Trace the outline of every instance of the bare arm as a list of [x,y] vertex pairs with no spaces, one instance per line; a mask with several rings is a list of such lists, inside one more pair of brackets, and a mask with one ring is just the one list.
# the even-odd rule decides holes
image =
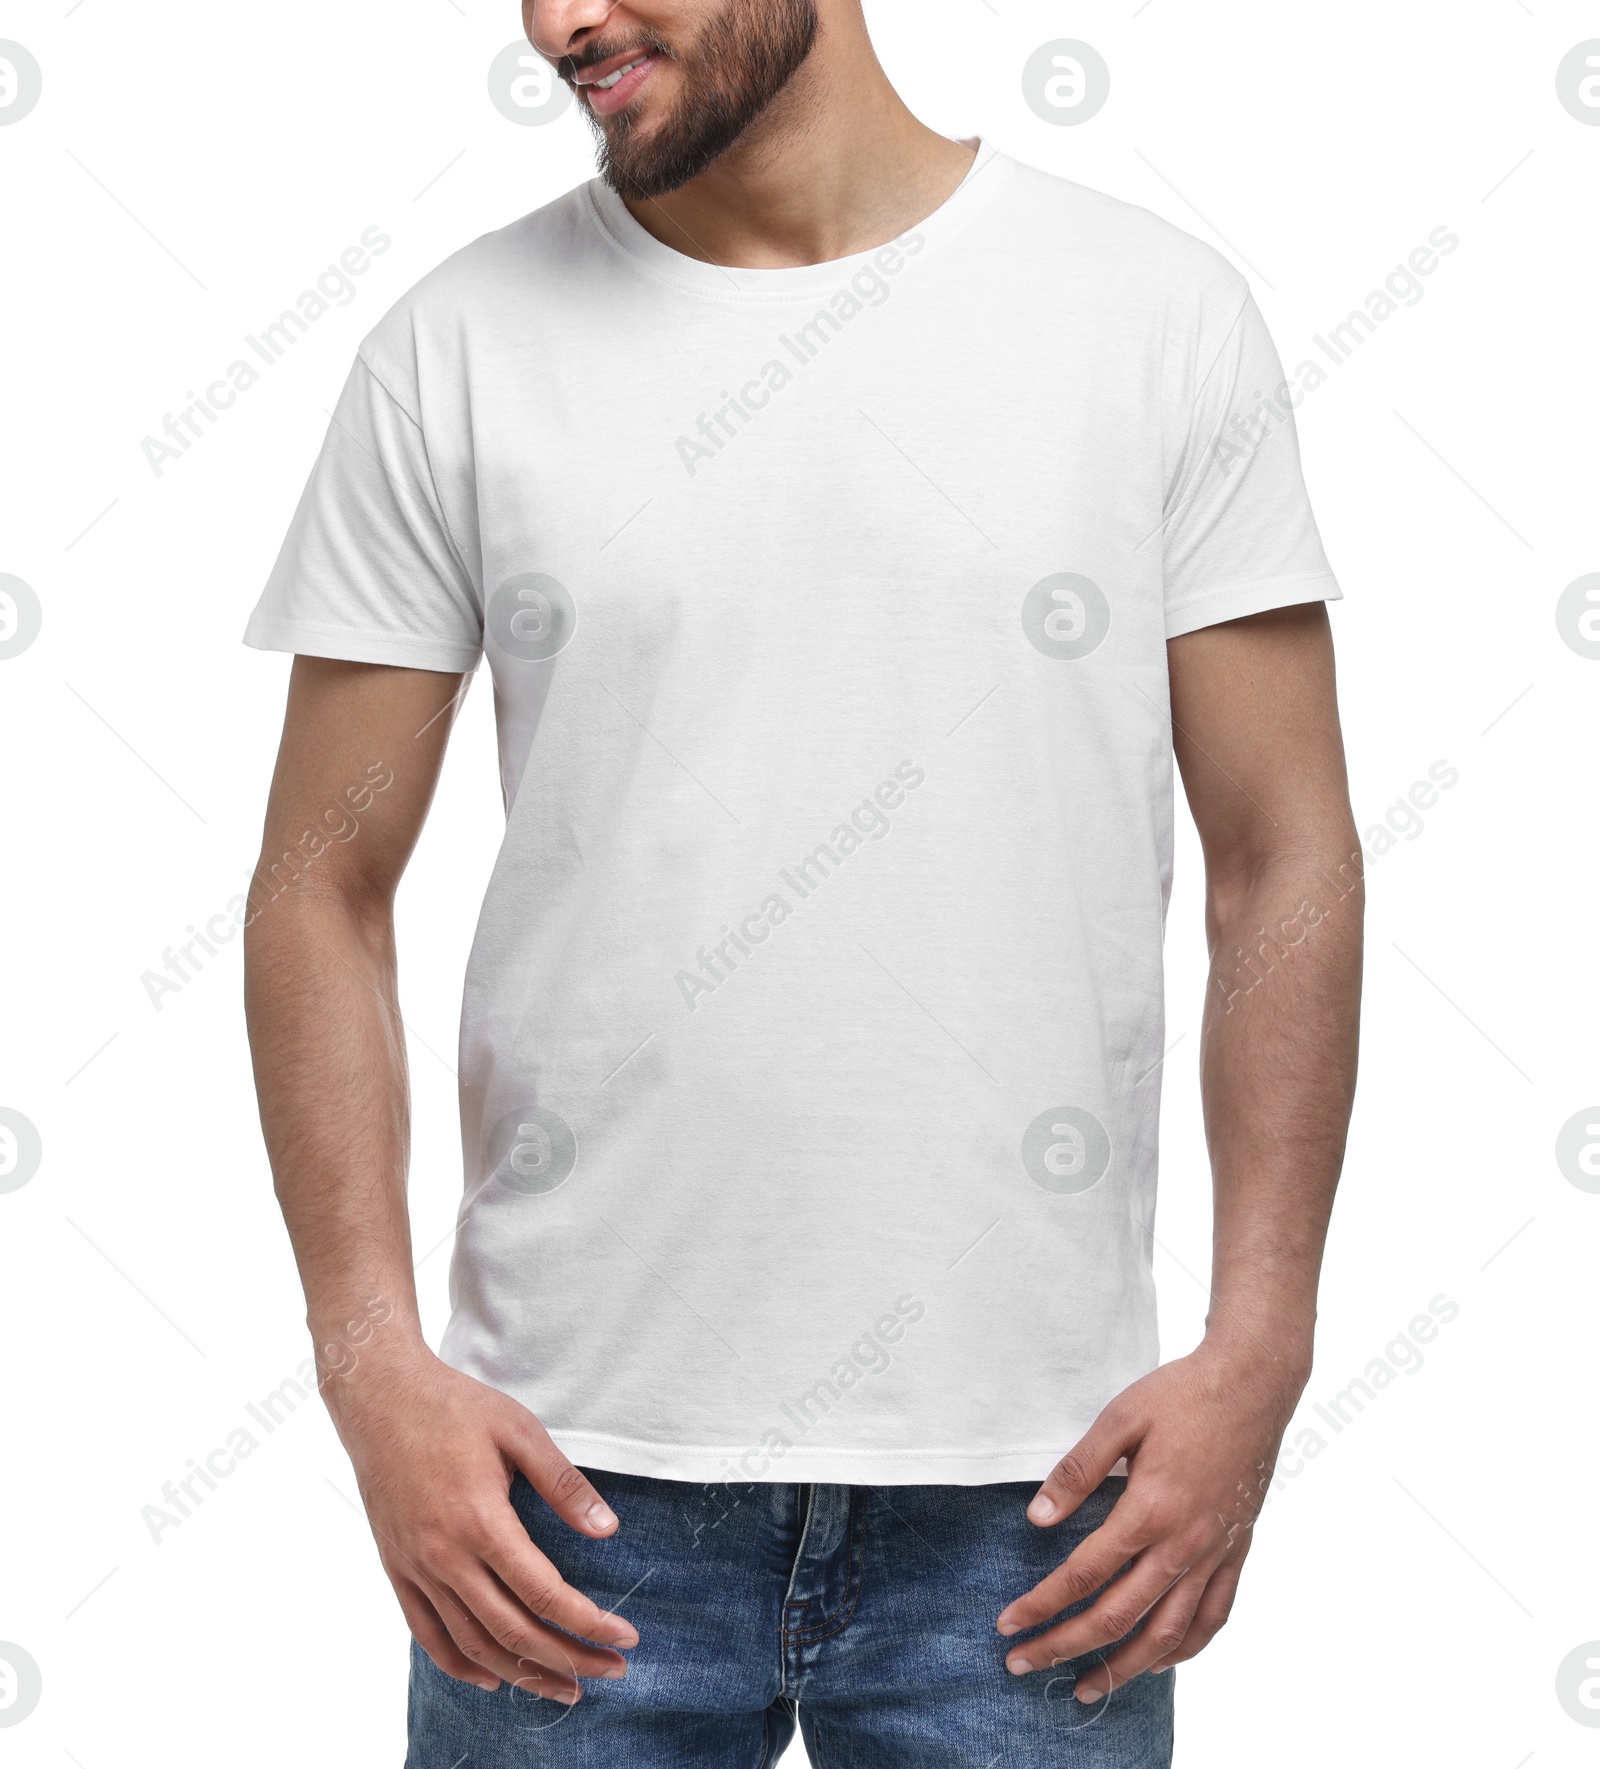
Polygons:
[[451,674],[297,657],[246,930],[246,1007],[265,1142],[302,1279],[324,1397],[354,1465],[383,1562],[414,1634],[444,1672],[494,1689],[503,1678],[559,1700],[576,1700],[579,1676],[621,1676],[621,1654],[570,1640],[571,1633],[615,1647],[635,1644],[633,1628],[564,1584],[521,1527],[507,1495],[517,1468],[571,1526],[590,1536],[609,1535],[617,1523],[589,1482],[557,1450],[534,1417],[509,1397],[445,1367],[424,1345],[416,1305],[406,1192],[409,1145],[409,1093],[394,944],[393,897],[431,803],[463,678]]
[[1214,1181],[1213,1297],[1201,1346],[1126,1389],[1051,1474],[1028,1509],[1031,1520],[1047,1526],[1070,1514],[1126,1454],[1130,1483],[1109,1518],[1056,1571],[999,1617],[1003,1634],[1034,1627],[1106,1585],[1089,1608],[1013,1651],[1007,1665],[1019,1674],[1109,1648],[1142,1621],[1142,1630],[1076,1686],[1088,1702],[1142,1671],[1163,1669],[1198,1652],[1225,1622],[1285,1428],[1310,1372],[1318,1274],[1354,1094],[1361,962],[1361,860],[1348,800],[1327,611],[1317,604],[1263,614],[1187,634],[1168,645],[1175,751],[1205,853],[1211,974],[1202,1023],[1202,1093]]
[[1312,604],[1234,624],[1254,629],[1245,639],[1222,626],[1176,640],[1171,648],[1175,749],[1205,854],[1210,981],[1202,1023],[1202,1095],[1214,1180],[1213,1302],[1206,1333],[1268,1350],[1301,1385],[1309,1373],[1318,1275],[1355,1090],[1364,902],[1360,846],[1349,805],[1335,695],[1332,642],[1324,604]]

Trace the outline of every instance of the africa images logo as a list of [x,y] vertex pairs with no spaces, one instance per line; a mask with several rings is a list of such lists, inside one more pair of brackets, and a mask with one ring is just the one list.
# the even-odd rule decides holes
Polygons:
[[527,663],[553,659],[570,642],[577,624],[577,609],[565,586],[547,574],[529,571],[516,574],[502,582],[489,600],[485,622],[489,636],[507,656]]
[[42,1677],[36,1660],[22,1647],[12,1642],[0,1641],[0,1728],[21,1724],[37,1707],[42,1691]]
[[0,127],[16,124],[28,116],[38,103],[42,92],[42,73],[36,58],[22,45],[10,40],[0,40]]
[[1024,599],[1021,612],[1022,627],[1029,643],[1045,657],[1068,661],[1086,657],[1097,649],[1109,633],[1112,618],[1110,604],[1103,590],[1091,579],[1078,573],[1062,572],[1045,577],[1031,587]]
[[1094,1114],[1081,1107],[1063,1106],[1040,1113],[1025,1130],[1021,1147],[1022,1162],[1027,1174],[1043,1190],[1058,1194],[1074,1194],[1089,1191],[1104,1177],[1112,1162],[1112,1145],[1106,1128]]
[[0,1194],[18,1191],[32,1179],[39,1169],[43,1152],[41,1135],[33,1123],[25,1114],[12,1108],[0,1106]]
[[893,778],[884,780],[804,856],[777,873],[784,889],[771,888],[761,902],[734,927],[724,923],[721,941],[710,940],[694,955],[698,973],[681,967],[673,978],[688,1012],[696,1011],[701,996],[712,995],[740,970],[740,958],[747,960],[830,878],[868,841],[882,841],[894,827],[888,812],[897,811],[928,777],[924,769],[909,759],[895,766]]
[[676,452],[688,476],[694,478],[700,464],[713,460],[733,438],[797,378],[798,373],[816,361],[830,343],[867,309],[880,307],[891,297],[892,279],[900,275],[908,260],[923,251],[924,236],[911,231],[872,253],[870,266],[864,266],[803,324],[788,333],[780,333],[776,342],[780,353],[765,361],[736,393],[723,389],[720,406],[698,415],[695,436],[680,434],[675,440]]
[[1103,108],[1110,94],[1110,71],[1104,58],[1093,46],[1076,39],[1059,39],[1044,43],[1025,62],[1020,80],[1025,101],[1036,116],[1054,126],[1078,126],[1092,119]]
[[485,1150],[484,1167],[485,1175],[526,1196],[551,1193],[565,1183],[577,1163],[578,1149],[575,1131],[562,1117],[546,1108],[532,1105],[520,1107],[502,1115],[491,1130]]
[[25,581],[10,574],[0,573],[0,662],[19,656],[35,642],[42,627],[42,607],[36,594]]

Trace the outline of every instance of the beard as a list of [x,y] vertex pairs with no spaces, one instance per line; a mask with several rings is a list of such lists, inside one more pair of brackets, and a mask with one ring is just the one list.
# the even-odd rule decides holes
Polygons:
[[809,55],[819,31],[815,0],[729,0],[692,45],[678,52],[658,40],[595,45],[579,62],[563,63],[563,72],[642,46],[675,62],[682,75],[683,94],[674,110],[642,138],[635,131],[635,120],[626,109],[607,119],[597,118],[581,100],[581,108],[598,137],[600,174],[618,195],[640,199],[659,197],[688,184],[734,144],[777,98]]

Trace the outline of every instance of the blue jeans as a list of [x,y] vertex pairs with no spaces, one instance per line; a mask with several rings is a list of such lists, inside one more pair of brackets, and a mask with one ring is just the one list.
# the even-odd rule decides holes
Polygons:
[[530,1536],[568,1582],[633,1623],[641,1637],[624,1680],[587,1682],[572,1709],[503,1684],[494,1694],[448,1677],[413,1645],[406,1769],[773,1769],[798,1724],[818,1769],[1167,1769],[1172,1751],[1173,1673],[1143,1674],[1091,1706],[1073,1699],[1074,1681],[1104,1657],[1099,1653],[1018,1679],[1004,1669],[1005,1652],[1032,1634],[1005,1639],[994,1628],[1000,1610],[1051,1571],[1110,1512],[1126,1481],[1111,1478],[1064,1524],[1039,1530],[1023,1516],[1037,1483],[873,1487],[775,1484],[712,1486],[584,1470],[622,1521],[614,1537],[595,1542],[567,1528],[518,1475],[511,1498]]

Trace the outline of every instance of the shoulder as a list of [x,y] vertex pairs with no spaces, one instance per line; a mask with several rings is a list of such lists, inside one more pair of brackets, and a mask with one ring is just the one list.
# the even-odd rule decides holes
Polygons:
[[583,275],[583,261],[596,240],[586,186],[581,184],[539,209],[467,243],[425,274],[392,305],[359,345],[359,356],[373,374],[402,404],[421,378],[462,361],[472,339],[487,330],[526,323],[530,314],[546,309],[564,284]]
[[1020,162],[1014,162],[1012,189],[1013,218],[1027,244],[1049,257],[1060,272],[1103,280],[1123,299],[1139,307],[1151,307],[1186,316],[1208,327],[1232,325],[1249,295],[1248,281],[1220,251],[1146,208]]

